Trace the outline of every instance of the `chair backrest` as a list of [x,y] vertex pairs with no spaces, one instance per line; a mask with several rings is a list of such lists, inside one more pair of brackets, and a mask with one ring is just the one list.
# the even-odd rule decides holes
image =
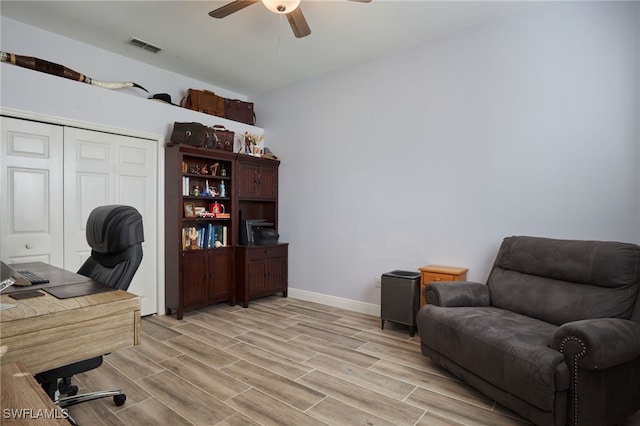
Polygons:
[[618,242],[565,240],[520,236],[513,236],[503,240],[487,283],[490,290],[491,305],[537,318],[558,325],[571,321],[594,318],[624,318],[640,322],[640,310],[636,305],[640,291],[640,245]]
[[92,248],[91,255],[79,269],[78,273],[118,289],[127,290],[142,260],[143,254],[141,244],[144,240],[142,218],[139,212],[133,207],[121,205],[108,205],[95,208],[88,217],[86,228],[86,236],[88,244]]

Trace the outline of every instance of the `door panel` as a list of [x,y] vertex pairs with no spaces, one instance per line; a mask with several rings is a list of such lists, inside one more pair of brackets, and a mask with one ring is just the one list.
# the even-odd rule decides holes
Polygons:
[[145,315],[157,312],[158,287],[157,270],[157,141],[17,119],[2,117],[2,144],[0,154],[0,257],[9,263],[35,261],[41,261],[75,272],[90,255],[90,249],[86,242],[85,227],[90,212],[99,205],[124,204],[137,208],[143,216],[145,239],[143,245],[144,259],[129,289],[141,297],[141,313]]
[[1,184],[0,191],[2,202],[0,213],[0,257],[8,263],[42,261],[59,267],[63,266],[63,133],[62,126],[56,126],[5,117],[2,117],[2,145],[0,153]]
[[74,128],[65,128],[65,137],[65,205],[74,206],[73,210],[65,214],[65,269],[77,270],[89,255],[90,249],[86,242],[85,227],[90,212],[97,206],[111,204],[120,204],[134,206],[143,217],[145,240],[143,244],[143,260],[128,290],[141,297],[142,316],[157,312],[157,255],[156,250],[157,206],[156,141]]
[[157,216],[157,142],[149,140],[124,136],[118,136],[115,156],[116,160],[115,183],[117,203],[133,206],[139,211],[143,218],[144,236],[146,240],[142,243],[144,256],[141,264],[129,288],[130,292],[137,294],[141,297],[142,315],[157,313],[157,295],[159,290],[157,275]]
[[65,251],[65,269],[75,271],[79,269],[83,262],[90,254],[90,248],[86,241],[86,225],[89,214],[96,206],[114,204],[113,176],[114,168],[112,163],[113,155],[113,145],[110,134],[73,128],[65,128],[65,148],[64,152],[65,162],[64,176],[65,188]]

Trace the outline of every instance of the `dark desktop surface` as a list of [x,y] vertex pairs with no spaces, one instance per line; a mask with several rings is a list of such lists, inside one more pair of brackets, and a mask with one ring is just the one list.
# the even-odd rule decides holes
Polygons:
[[97,282],[87,277],[47,264],[40,262],[30,262],[32,263],[11,264],[10,266],[16,271],[26,270],[48,280],[48,283],[27,285],[28,286],[11,286],[4,290],[1,294],[9,294],[24,291],[29,291],[41,289],[59,298],[63,298],[74,297],[115,290],[105,284]]

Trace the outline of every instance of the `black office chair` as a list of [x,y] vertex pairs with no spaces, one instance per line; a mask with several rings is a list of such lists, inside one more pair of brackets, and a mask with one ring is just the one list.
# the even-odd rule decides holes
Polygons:
[[[141,244],[144,240],[142,217],[134,207],[120,205],[109,205],[95,208],[90,214],[86,226],[86,236],[88,244],[92,248],[91,255],[79,269],[77,273],[118,289],[127,290],[141,262],[143,255]],[[120,390],[99,392],[77,395],[77,386],[71,384],[71,376],[97,368],[102,364],[103,356],[93,358],[43,372],[34,376],[48,395],[61,408],[96,399],[113,396],[115,404],[119,406],[125,403],[126,397]],[[56,400],[56,390],[69,396]]]

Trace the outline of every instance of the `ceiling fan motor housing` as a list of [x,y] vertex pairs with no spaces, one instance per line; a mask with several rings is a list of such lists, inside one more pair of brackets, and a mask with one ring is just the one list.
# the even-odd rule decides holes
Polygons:
[[294,10],[299,6],[301,0],[262,0],[262,2],[266,8],[275,13],[282,14],[289,13]]
[[[301,8],[299,7],[301,0],[235,0],[208,13],[210,17],[220,19],[261,1],[268,10],[274,13],[286,16],[296,38],[301,38],[310,35],[311,31],[307,23]],[[372,0],[350,0],[362,3],[368,3]]]

